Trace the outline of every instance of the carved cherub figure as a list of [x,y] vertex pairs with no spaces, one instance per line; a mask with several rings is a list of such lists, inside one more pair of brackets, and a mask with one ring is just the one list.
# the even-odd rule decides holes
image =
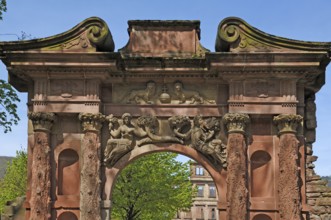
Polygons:
[[143,104],[145,103],[150,104],[154,104],[153,99],[155,95],[156,91],[156,86],[155,82],[151,81],[147,83],[146,88],[147,89],[139,90],[132,90],[128,96],[127,101],[127,103]]
[[128,113],[124,113],[122,116],[122,123],[119,123],[119,120],[111,115],[108,116],[107,119],[109,122],[109,129],[111,137],[107,142],[107,145],[104,154],[104,161],[107,165],[107,166],[111,167],[123,156],[134,148],[136,144],[136,137],[144,137],[147,135],[144,131],[140,129],[135,127],[131,122],[132,116]]

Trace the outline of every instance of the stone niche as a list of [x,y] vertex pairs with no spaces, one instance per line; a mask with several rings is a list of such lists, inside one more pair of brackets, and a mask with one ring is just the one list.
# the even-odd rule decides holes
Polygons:
[[25,205],[27,219],[109,219],[111,212],[112,190],[117,174],[133,160],[146,154],[167,151],[179,153],[188,156],[205,168],[213,180],[217,191],[217,215],[220,219],[283,220],[298,219],[328,219],[331,207],[330,189],[314,172],[313,144],[315,140],[316,116],[315,94],[324,83],[326,67],[330,60],[331,43],[303,42],[269,35],[251,26],[239,18],[226,18],[219,24],[216,40],[216,52],[211,52],[200,44],[200,21],[181,21],[139,20],[129,21],[129,41],[125,47],[115,52],[111,33],[104,21],[95,17],[87,19],[63,34],[37,40],[13,42],[0,42],[0,57],[7,67],[11,84],[19,91],[28,93],[29,122],[28,151],[28,182]]

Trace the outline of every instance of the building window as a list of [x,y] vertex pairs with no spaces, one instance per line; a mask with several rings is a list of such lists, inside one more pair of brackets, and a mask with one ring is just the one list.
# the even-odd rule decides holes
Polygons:
[[216,197],[216,187],[213,185],[209,185],[209,197],[214,198]]
[[215,210],[216,209],[212,208],[211,213],[211,219],[214,220],[216,219]]
[[197,188],[197,197],[203,197],[204,191],[204,186],[202,185],[198,185]]
[[200,166],[196,166],[195,170],[195,174],[198,176],[202,176],[204,173],[203,168]]

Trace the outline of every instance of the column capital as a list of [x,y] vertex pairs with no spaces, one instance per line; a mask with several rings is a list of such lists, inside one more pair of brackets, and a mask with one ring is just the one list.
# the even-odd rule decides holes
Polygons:
[[32,121],[33,125],[33,128],[35,132],[37,131],[41,131],[50,132],[52,126],[55,121],[56,117],[54,113],[46,112],[29,112],[28,114],[28,118]]
[[85,132],[90,131],[99,132],[102,126],[102,124],[106,119],[106,117],[100,113],[95,113],[97,114],[91,113],[80,113],[79,116],[79,120],[81,121],[83,130]]
[[297,129],[298,125],[302,122],[303,117],[299,115],[291,114],[280,114],[282,115],[275,116],[273,119],[273,120],[277,127],[279,132],[277,133],[280,135],[284,133],[297,133]]
[[250,123],[250,119],[248,115],[249,114],[237,113],[228,113],[223,116],[223,123],[225,124],[228,131],[228,133],[240,133],[245,134],[246,132],[247,125]]

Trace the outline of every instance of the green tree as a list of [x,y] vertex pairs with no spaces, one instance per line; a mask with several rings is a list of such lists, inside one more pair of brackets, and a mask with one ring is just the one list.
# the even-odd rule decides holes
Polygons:
[[2,213],[4,207],[7,201],[10,201],[16,198],[16,197],[25,195],[27,182],[27,154],[25,151],[21,150],[16,152],[16,157],[10,162],[8,164],[4,178],[0,181],[0,213]]
[[[20,101],[18,97],[16,92],[10,84],[5,81],[1,79],[0,80],[0,127],[3,127],[5,134],[9,131],[11,131],[11,127],[13,124],[17,124],[19,120],[19,117],[17,113],[17,106],[15,103]],[[0,20],[4,19],[3,18],[3,12],[6,12],[7,9],[6,0],[0,0]]]
[[0,79],[0,126],[4,128],[4,132],[6,133],[9,131],[11,131],[11,127],[14,123],[16,126],[19,120],[19,117],[17,113],[17,105],[14,103],[20,101],[18,97],[16,92],[11,85],[3,80]]
[[192,204],[192,200],[195,194],[195,189],[193,188],[189,178],[190,174],[189,163],[182,163],[176,160],[176,154],[164,152],[165,153],[157,153],[145,156],[135,161],[124,169],[119,175],[115,184],[112,199],[112,219],[140,220],[153,220],[151,219],[165,220],[172,219],[175,215],[177,210],[188,209]]
[[2,16],[4,11],[5,13],[7,9],[6,4],[6,0],[0,0],[0,20],[4,19],[3,18]]

